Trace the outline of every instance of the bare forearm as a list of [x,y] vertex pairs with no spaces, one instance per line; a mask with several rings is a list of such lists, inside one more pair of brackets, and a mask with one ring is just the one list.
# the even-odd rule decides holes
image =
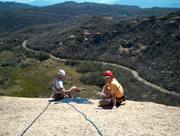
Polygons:
[[65,93],[65,89],[61,89],[60,87],[59,91],[55,91],[55,94],[59,94],[66,95]]
[[107,98],[110,97],[110,89],[106,84],[103,88],[103,93],[104,91],[105,95]]
[[66,94],[65,93],[65,89],[61,89],[61,93],[65,96]]

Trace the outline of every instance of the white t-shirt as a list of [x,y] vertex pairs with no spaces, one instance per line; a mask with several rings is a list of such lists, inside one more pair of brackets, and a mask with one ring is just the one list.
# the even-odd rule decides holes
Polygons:
[[52,86],[53,91],[59,91],[60,88],[64,89],[63,81],[59,79],[56,79],[53,83],[53,88]]

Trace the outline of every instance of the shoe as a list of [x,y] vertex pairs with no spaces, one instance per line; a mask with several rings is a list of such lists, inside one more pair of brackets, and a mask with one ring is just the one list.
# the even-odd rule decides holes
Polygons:
[[53,102],[58,100],[52,99],[54,100],[48,100],[48,102]]
[[125,95],[122,99],[122,101],[126,101],[127,97],[127,95]]
[[81,90],[80,89],[76,89],[76,92],[80,92]]

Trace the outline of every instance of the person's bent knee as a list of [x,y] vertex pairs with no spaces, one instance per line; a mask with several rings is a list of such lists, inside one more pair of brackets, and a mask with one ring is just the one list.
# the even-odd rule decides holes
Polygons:
[[72,86],[72,89],[75,90],[78,88],[76,86]]
[[104,106],[105,104],[104,100],[100,100],[102,101],[99,101],[99,105]]
[[99,105],[102,105],[102,101],[99,101]]
[[110,105],[110,101],[108,100],[100,100],[99,103],[101,106],[109,106]]

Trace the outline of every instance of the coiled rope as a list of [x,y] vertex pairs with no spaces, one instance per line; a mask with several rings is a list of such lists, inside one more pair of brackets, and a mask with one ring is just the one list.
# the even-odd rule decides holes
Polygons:
[[[81,103],[86,104],[92,104],[94,103],[88,100],[90,99],[86,98],[83,98],[73,97],[71,98],[65,98],[62,100],[58,102],[60,102],[69,104],[71,106],[77,111],[83,115],[84,115],[85,119],[93,124],[93,125],[97,130],[100,135],[103,136],[103,134],[101,132],[98,128],[93,121],[89,120],[85,114],[77,109],[74,105],[70,104],[70,102],[80,103],[79,104]],[[57,102],[53,103],[55,104],[59,103]]]
[[50,99],[51,98],[54,96],[54,92],[50,97],[41,107],[31,118],[22,128],[16,135],[17,136],[21,133],[24,129],[31,121],[40,111],[48,102]]
[[65,98],[54,103],[56,104],[60,102],[61,103],[67,103],[74,102],[80,104],[95,104],[92,102],[87,98],[84,98],[80,97],[82,98],[78,97],[74,97],[70,98]]

